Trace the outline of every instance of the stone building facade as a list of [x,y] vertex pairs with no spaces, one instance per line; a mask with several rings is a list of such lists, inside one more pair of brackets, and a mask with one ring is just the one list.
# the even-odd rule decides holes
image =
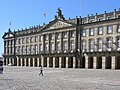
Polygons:
[[43,67],[60,68],[72,68],[103,69],[120,69],[120,10],[117,11],[116,9],[112,12],[107,13],[107,12],[98,15],[98,14],[90,16],[84,17],[85,18],[78,17],[71,19],[66,20],[63,15],[59,7],[57,14],[54,19],[54,20],[48,23],[49,24],[44,24],[41,26],[39,25],[24,29],[16,31],[11,31],[9,28],[8,32],[5,32],[3,36],[4,42],[4,55],[3,53],[4,61],[4,65],[9,65],[7,64],[11,63],[16,66],[25,66],[38,67],[42,65]]

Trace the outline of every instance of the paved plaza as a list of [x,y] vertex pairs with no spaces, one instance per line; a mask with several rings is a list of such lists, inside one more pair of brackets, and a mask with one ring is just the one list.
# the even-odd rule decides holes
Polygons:
[[3,74],[0,74],[0,90],[120,90],[120,70],[115,70],[107,69],[109,70],[87,69],[75,69],[57,68],[43,68],[44,74],[44,76],[39,76],[40,67],[18,67],[10,66],[6,66],[5,65]]

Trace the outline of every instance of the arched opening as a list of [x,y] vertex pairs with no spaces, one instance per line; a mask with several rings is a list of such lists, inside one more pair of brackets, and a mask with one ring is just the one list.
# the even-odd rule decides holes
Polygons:
[[120,69],[120,56],[118,56],[115,61],[115,69]]
[[59,57],[55,57],[55,67],[58,68],[59,66]]
[[17,66],[17,58],[14,58],[14,66]]
[[41,58],[39,56],[39,67],[41,67]]
[[66,68],[66,57],[62,57],[61,66],[61,68]]
[[68,68],[73,68],[73,57],[69,57],[68,60]]
[[49,67],[53,67],[53,57],[49,57]]
[[47,67],[47,57],[44,57],[43,66],[46,67]]
[[35,65],[36,68],[37,66],[37,58],[34,59]]
[[102,69],[102,57],[97,57],[96,65],[96,69]]
[[8,57],[7,61],[8,63],[7,64],[11,63],[10,62]]
[[81,68],[85,68],[85,57],[83,56],[81,60],[80,65]]
[[106,57],[105,64],[105,68],[107,69],[111,69],[111,56],[107,56],[109,57]]
[[33,66],[33,58],[30,58],[30,66]]
[[88,60],[88,68],[91,69],[93,68],[93,57],[89,57]]
[[26,66],[29,66],[28,58],[26,58]]
[[25,66],[24,58],[22,58],[22,66]]

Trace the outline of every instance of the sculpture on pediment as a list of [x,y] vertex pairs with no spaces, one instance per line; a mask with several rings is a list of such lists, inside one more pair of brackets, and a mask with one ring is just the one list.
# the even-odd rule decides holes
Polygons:
[[62,9],[61,11],[60,6],[57,10],[57,16],[55,16],[55,19],[60,19],[64,20],[65,19],[62,14]]
[[58,12],[58,17],[61,17],[62,16],[62,12],[60,8],[60,6],[57,10],[58,10],[57,14]]

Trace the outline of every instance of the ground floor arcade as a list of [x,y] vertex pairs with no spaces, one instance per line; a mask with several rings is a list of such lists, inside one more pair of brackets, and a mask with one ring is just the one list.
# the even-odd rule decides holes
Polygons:
[[76,58],[74,57],[64,57],[66,56],[62,57],[42,57],[44,56],[37,57],[31,56],[33,57],[17,57],[16,59],[8,57],[9,58],[4,58],[4,65],[9,65],[7,64],[11,63],[16,66],[24,66],[39,67],[42,65],[43,67],[56,68],[81,68],[96,69],[120,69],[120,56],[100,56],[96,57],[90,56],[85,56],[80,59],[76,60]]

